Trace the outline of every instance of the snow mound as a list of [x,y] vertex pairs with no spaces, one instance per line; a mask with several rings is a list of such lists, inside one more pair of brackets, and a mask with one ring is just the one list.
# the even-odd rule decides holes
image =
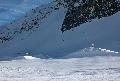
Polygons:
[[81,49],[75,52],[69,54],[63,57],[64,58],[77,58],[86,57],[99,56],[120,56],[120,53],[115,51],[110,50],[101,48],[97,48],[93,46],[95,45],[93,43],[92,46],[88,48]]

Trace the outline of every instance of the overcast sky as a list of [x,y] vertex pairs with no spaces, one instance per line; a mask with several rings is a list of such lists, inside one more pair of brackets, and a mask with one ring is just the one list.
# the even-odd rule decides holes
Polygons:
[[0,25],[7,23],[9,23],[9,22],[14,20],[20,17],[26,13],[26,12],[32,8],[33,8],[40,5],[49,3],[53,0],[0,0]]

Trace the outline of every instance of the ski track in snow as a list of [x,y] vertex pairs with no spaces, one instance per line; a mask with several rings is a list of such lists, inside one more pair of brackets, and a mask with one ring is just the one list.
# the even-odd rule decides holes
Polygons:
[[97,57],[89,57],[79,58],[61,59],[40,59],[24,60],[26,59],[21,60],[5,61],[0,61],[0,81],[120,81],[120,57],[114,56],[101,56]]

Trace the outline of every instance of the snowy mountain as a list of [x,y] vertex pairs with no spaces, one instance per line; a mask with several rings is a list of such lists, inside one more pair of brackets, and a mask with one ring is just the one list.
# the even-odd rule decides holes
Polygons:
[[[120,50],[120,35],[119,37],[120,31],[120,22],[119,24],[120,18],[120,11],[119,13],[120,7],[120,2],[116,0],[106,0],[106,2],[101,2],[101,4],[98,3],[100,2],[94,2],[94,0],[90,0],[92,1],[90,4],[89,0],[85,1],[69,0],[56,0],[46,5],[43,5],[35,8],[30,11],[23,17],[21,19],[11,23],[12,24],[5,25],[0,27],[0,59],[11,58],[20,56],[24,56],[26,53],[30,53],[32,56],[39,57],[43,56],[48,57],[57,58],[62,57],[79,50],[84,48],[88,48],[89,47],[94,43],[96,48],[103,48],[119,52]],[[113,7],[110,5],[114,5]],[[70,30],[68,31],[65,30]]]

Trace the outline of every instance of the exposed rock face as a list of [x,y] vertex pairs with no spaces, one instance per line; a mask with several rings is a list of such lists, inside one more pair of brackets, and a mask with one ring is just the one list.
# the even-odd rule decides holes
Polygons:
[[80,2],[77,0],[71,0],[73,1],[67,0],[66,1],[70,1],[69,3],[68,7],[69,7],[64,20],[62,26],[61,31],[63,32],[67,30],[71,30],[70,29],[78,26],[87,22],[91,22],[93,20],[91,19],[96,19],[96,18],[100,19],[101,18],[110,16],[118,12],[119,10],[120,12],[120,1],[118,0],[82,0],[82,2]]

